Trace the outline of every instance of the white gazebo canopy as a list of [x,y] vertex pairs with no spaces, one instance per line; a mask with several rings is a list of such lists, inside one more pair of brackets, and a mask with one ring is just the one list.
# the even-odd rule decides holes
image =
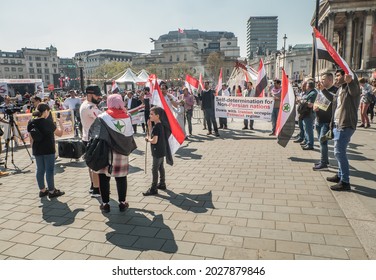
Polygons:
[[116,80],[115,81],[120,84],[129,83],[135,83],[142,82],[130,68],[128,68],[122,76]]

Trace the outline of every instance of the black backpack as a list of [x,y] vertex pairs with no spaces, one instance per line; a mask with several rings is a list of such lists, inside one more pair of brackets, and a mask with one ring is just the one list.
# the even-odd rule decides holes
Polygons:
[[[90,139],[86,147],[86,152],[84,156],[85,161],[88,167],[93,170],[97,171],[108,166],[108,173],[112,174],[111,173],[112,169],[112,151],[109,147],[105,140],[99,138],[99,137],[95,137]],[[111,163],[109,159],[109,158],[109,154],[111,154]]]

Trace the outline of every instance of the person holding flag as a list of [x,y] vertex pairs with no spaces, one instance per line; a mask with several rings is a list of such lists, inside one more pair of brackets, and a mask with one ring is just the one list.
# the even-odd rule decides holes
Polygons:
[[333,110],[332,119],[332,123],[334,139],[334,154],[338,163],[338,173],[332,177],[326,177],[327,181],[337,183],[329,188],[334,191],[349,191],[351,190],[349,174],[349,165],[347,155],[347,148],[352,136],[355,132],[358,119],[358,110],[360,102],[360,87],[356,75],[354,80],[351,74],[345,74],[345,71],[340,69],[336,71],[335,78],[335,84],[339,86],[338,92],[334,95],[327,91],[322,83],[319,83],[318,87],[327,99],[332,102]]
[[207,135],[211,135],[212,133],[212,125],[213,125],[216,138],[217,137],[221,136],[219,135],[217,123],[215,118],[214,103],[215,95],[215,91],[209,88],[209,81],[205,81],[204,85],[204,89],[201,92],[201,96],[202,106],[206,120],[208,131]]

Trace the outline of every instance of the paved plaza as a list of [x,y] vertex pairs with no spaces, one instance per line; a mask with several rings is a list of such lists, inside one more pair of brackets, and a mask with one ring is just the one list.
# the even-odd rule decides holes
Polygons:
[[[276,143],[276,138],[269,136],[271,122],[255,121],[255,130],[242,130],[242,120],[229,121],[229,130],[220,130],[220,137],[208,136],[200,123],[196,122],[193,128],[194,136],[184,142],[174,158],[174,167],[166,166],[168,190],[159,192],[158,196],[145,197],[141,194],[149,187],[151,180],[151,164],[150,145],[147,150],[147,162],[145,175],[145,142],[141,133],[135,136],[138,148],[131,156],[127,198],[131,207],[125,212],[119,213],[115,180],[111,179],[111,213],[103,214],[99,209],[100,200],[90,197],[88,171],[83,161],[74,161],[58,158],[56,165],[56,187],[67,192],[64,196],[52,199],[38,197],[35,175],[35,164],[31,164],[24,147],[17,149],[14,155],[14,163],[26,172],[0,178],[0,259],[75,259],[174,259],[235,259],[266,260],[285,259],[289,260],[316,259],[376,259],[376,153],[375,148],[376,124],[369,129],[358,129],[352,139],[349,150],[352,192],[332,193],[325,178],[334,175],[336,162],[333,156],[333,141],[329,146],[331,167],[329,171],[321,172],[313,171],[311,166],[321,158],[317,141],[314,151],[303,151],[298,144],[290,142],[285,149]],[[7,167],[14,168],[9,159]]]

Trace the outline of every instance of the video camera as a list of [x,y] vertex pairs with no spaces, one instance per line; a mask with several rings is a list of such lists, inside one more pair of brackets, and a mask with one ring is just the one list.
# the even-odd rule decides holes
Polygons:
[[17,112],[21,112],[22,108],[21,107],[11,106],[0,106],[0,112],[3,112],[8,115],[12,115]]

